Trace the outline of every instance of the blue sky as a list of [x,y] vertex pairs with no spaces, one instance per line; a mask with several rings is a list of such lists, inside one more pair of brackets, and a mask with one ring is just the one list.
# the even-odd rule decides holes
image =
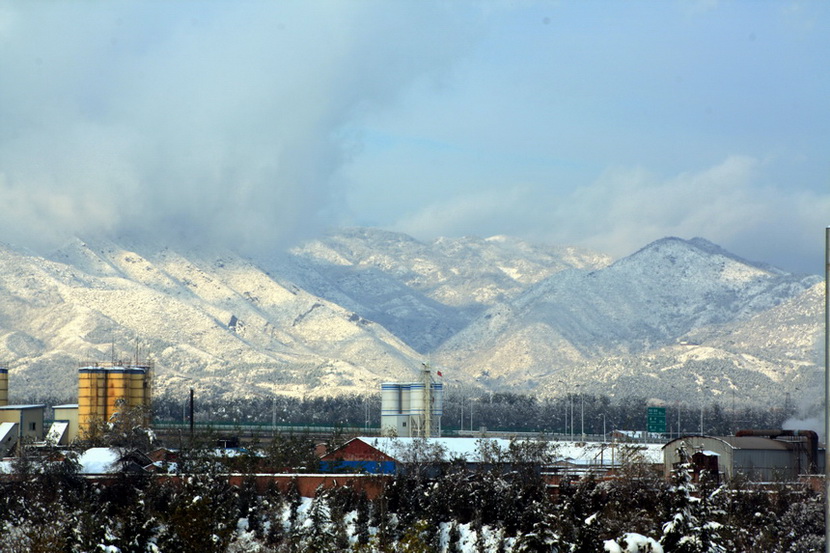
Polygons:
[[406,232],[424,241],[440,236],[511,234],[530,240],[589,247],[621,257],[662,236],[703,236],[746,258],[773,263],[793,271],[823,272],[824,228],[830,224],[830,181],[827,53],[830,49],[830,7],[824,2],[770,1],[555,1],[455,2],[354,0],[342,2],[11,2],[0,5],[0,201],[4,207],[0,240],[48,250],[72,235],[147,234],[164,241],[219,242],[257,254],[285,246],[338,225],[368,225]]

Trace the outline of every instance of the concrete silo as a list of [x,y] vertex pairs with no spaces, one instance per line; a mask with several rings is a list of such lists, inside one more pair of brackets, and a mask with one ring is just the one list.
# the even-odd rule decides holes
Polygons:
[[117,414],[129,409],[142,408],[142,424],[149,425],[149,410],[151,403],[151,382],[152,368],[151,364],[131,365],[122,365],[114,364],[105,366],[97,365],[79,368],[78,420],[79,432],[83,436],[91,432],[96,422],[108,422]]
[[433,381],[430,369],[425,366],[421,382],[382,383],[381,388],[381,432],[385,435],[404,437],[441,437],[441,420],[443,404],[443,384]]

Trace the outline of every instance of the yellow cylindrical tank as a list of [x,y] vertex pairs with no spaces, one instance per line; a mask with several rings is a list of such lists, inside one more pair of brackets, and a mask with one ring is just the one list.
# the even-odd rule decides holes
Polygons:
[[[93,366],[79,369],[78,418],[79,430],[82,434],[89,429],[94,420],[110,421],[117,412],[134,407],[150,407],[150,366],[113,366],[103,367]],[[145,424],[149,424],[149,417],[146,417]]]
[[8,406],[8,370],[4,368],[0,368],[0,406]]
[[145,381],[147,374],[146,368],[135,368],[130,371],[130,377],[129,400],[128,402],[131,407],[143,407],[145,404]]
[[105,369],[97,367],[84,367],[79,370],[78,415],[79,430],[82,433],[88,430],[93,421],[97,419],[104,419],[106,414],[105,406],[106,396],[106,373]]
[[129,392],[130,378],[129,369],[121,368],[112,368],[107,371],[106,376],[107,395],[105,416],[106,420],[110,420],[114,414],[124,410],[129,407],[128,403],[130,394]]

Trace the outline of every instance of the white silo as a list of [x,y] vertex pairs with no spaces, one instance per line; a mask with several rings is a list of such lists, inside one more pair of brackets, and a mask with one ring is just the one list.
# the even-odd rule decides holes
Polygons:
[[403,437],[433,437],[440,436],[441,430],[440,422],[443,410],[443,385],[432,381],[432,375],[430,369],[424,364],[421,382],[389,383],[382,383],[381,388],[381,432],[385,435],[391,435]]

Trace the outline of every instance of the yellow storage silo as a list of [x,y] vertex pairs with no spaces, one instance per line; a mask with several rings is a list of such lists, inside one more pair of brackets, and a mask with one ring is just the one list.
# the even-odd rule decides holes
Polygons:
[[131,380],[130,379],[130,369],[112,367],[106,373],[107,398],[105,415],[107,420],[115,413],[129,407],[130,391]]
[[149,365],[132,368],[130,378],[130,394],[129,405],[132,407],[149,407],[151,395],[150,391],[151,371]]
[[146,407],[143,424],[149,424],[149,409],[151,400],[150,387],[151,365],[129,366],[114,365],[109,367],[92,366],[79,369],[78,422],[80,434],[89,433],[95,421],[109,422],[120,410],[138,407]]
[[79,370],[78,417],[79,430],[81,434],[86,433],[95,420],[106,420],[106,369],[99,367],[84,367]]
[[8,406],[8,370],[4,368],[0,368],[0,406]]
[[151,393],[152,367],[148,365],[133,367],[130,373],[130,381],[128,405],[133,408],[143,408],[143,425],[149,425],[150,421],[149,413],[151,405]]

